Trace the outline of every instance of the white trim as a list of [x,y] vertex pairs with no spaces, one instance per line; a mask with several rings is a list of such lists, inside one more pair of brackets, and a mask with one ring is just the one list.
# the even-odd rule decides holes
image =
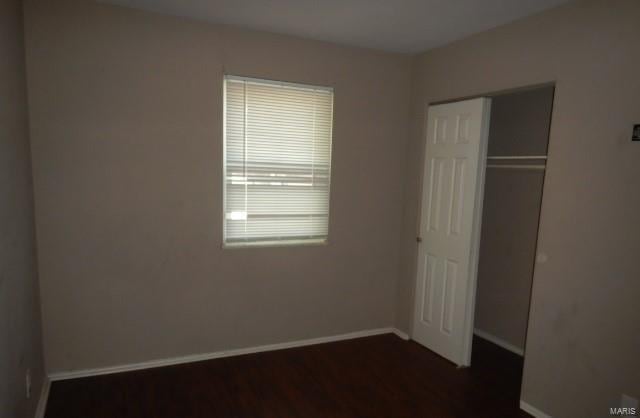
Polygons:
[[221,210],[219,214],[221,218],[222,232],[222,242],[223,248],[227,239],[226,224],[226,199],[227,189],[226,185],[227,161],[226,163],[227,147],[226,141],[227,135],[227,85],[225,77],[223,73],[222,87],[223,85],[222,98],[222,111],[223,115],[222,132],[222,171],[220,174],[220,179],[222,179],[222,197],[223,197]]
[[324,246],[328,245],[328,237],[326,236],[322,238],[312,239],[293,239],[271,240],[255,241],[257,240],[247,241],[224,242],[222,248],[225,249],[257,248],[266,247],[279,247],[302,246]]
[[397,336],[402,339],[406,341],[410,340],[410,336],[406,333],[397,328],[392,328],[392,332]]
[[224,80],[239,81],[253,84],[270,85],[284,87],[307,90],[318,91],[333,92],[334,88],[330,86],[324,86],[282,81],[279,80],[263,79],[251,77],[235,76],[236,75],[224,74]]
[[44,418],[49,395],[50,388],[51,382],[46,376],[43,381],[40,395],[36,409],[35,414],[35,418]]
[[484,203],[486,172],[491,114],[492,99],[487,97],[483,97],[481,129],[476,182],[477,188],[474,201],[470,251],[469,259],[468,274],[469,284],[465,302],[466,308],[463,330],[463,339],[461,356],[458,366],[471,366],[472,344],[474,328],[478,270],[480,255],[482,216]]
[[137,363],[90,369],[70,371],[66,371],[51,373],[49,377],[51,381],[55,381],[94,376],[153,368],[188,363],[220,358],[298,347],[313,345],[378,335],[385,334],[394,334],[404,339],[405,333],[391,327],[352,332],[344,334],[301,340],[221,351],[184,356],[164,359],[160,359]]
[[520,400],[520,409],[535,417],[536,418],[552,418],[552,416],[545,413],[529,404],[523,400]]
[[524,356],[524,350],[493,335],[481,330],[474,328],[474,334],[479,337],[495,344],[499,346],[520,356]]

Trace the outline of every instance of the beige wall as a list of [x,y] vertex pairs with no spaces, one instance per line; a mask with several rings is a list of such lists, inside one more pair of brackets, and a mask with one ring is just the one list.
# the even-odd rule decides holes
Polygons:
[[[488,168],[485,180],[481,238],[474,324],[475,328],[523,350],[526,336],[540,208],[543,187],[544,171],[499,168]],[[553,86],[536,89],[500,95],[492,98],[488,151],[489,156],[546,156],[553,97]],[[515,164],[513,161],[490,160],[492,164]],[[515,163],[538,164],[542,161],[516,161]]]
[[[402,187],[409,114],[410,61],[408,57],[204,24],[85,1],[26,1],[29,83],[45,345],[48,370],[54,372],[91,368],[330,335],[393,325],[403,199]],[[221,93],[223,73],[335,86],[335,118],[329,246],[222,250]]]
[[640,2],[633,0],[595,0],[575,3],[480,34],[422,55],[416,60],[413,102],[413,127],[408,152],[405,219],[402,242],[403,246],[397,305],[397,324],[404,330],[410,329],[415,267],[415,250],[423,144],[422,128],[426,103],[556,81],[556,89],[549,148],[549,159],[542,207],[539,250],[548,255],[548,261],[535,269],[526,353],[522,397],[527,402],[556,417],[600,417],[608,415],[608,407],[616,404],[623,392],[640,399],[640,318],[638,314],[640,227],[640,144],[630,142],[632,124],[640,122],[640,87],[638,46],[640,38]]
[[[33,211],[33,197],[29,143],[25,75],[22,6],[19,0],[0,0],[0,417],[13,418],[33,417],[44,376],[37,274]],[[33,383],[31,399],[26,399],[26,370],[31,370]]]
[[[325,335],[391,325],[410,330],[423,141],[421,130],[426,103],[550,82],[557,82],[539,247],[550,259],[535,270],[522,398],[531,404],[557,417],[604,416],[623,392],[640,398],[640,329],[638,317],[640,225],[633,216],[640,212],[640,146],[630,143],[631,125],[640,122],[640,79],[637,75],[640,3],[635,0],[582,1],[487,32],[419,56],[412,67],[405,57],[191,22],[76,0],[47,1],[27,0],[28,69],[44,329],[49,371],[76,370]],[[323,247],[221,250],[221,82],[222,72],[335,86],[336,98],[330,245]],[[411,139],[405,148],[411,70],[413,74]]]

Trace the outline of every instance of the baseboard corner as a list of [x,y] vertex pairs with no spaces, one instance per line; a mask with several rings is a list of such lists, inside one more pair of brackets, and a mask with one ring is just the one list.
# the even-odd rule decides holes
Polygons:
[[520,402],[520,409],[526,412],[531,415],[535,418],[553,418],[549,415],[540,410],[521,399]]
[[481,338],[499,346],[513,353],[523,357],[524,355],[524,351],[523,349],[505,341],[493,335],[481,330],[477,328],[474,328],[473,334]]
[[47,404],[50,390],[51,382],[49,378],[45,377],[43,381],[40,396],[37,405],[35,413],[35,418],[44,418],[46,411]]
[[411,338],[410,337],[408,334],[401,330],[397,328],[392,328],[392,330],[393,334],[406,341],[407,341]]

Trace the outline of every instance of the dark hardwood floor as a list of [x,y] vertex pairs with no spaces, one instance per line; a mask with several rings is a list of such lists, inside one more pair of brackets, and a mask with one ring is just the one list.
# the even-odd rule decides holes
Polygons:
[[54,382],[51,389],[46,418],[287,418],[314,418],[318,417],[353,418],[479,417],[496,418],[529,417],[518,408],[522,365],[522,358],[481,339],[474,338],[472,367],[462,370],[414,342],[406,342],[391,334],[346,341],[200,362],[133,372]]

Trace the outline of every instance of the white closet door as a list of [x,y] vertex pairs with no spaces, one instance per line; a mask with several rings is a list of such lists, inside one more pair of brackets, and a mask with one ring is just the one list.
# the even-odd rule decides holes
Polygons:
[[468,365],[470,360],[475,287],[480,230],[484,172],[489,125],[490,99],[481,98],[441,105],[430,106],[428,110],[421,220],[413,333],[413,339],[458,365]]

